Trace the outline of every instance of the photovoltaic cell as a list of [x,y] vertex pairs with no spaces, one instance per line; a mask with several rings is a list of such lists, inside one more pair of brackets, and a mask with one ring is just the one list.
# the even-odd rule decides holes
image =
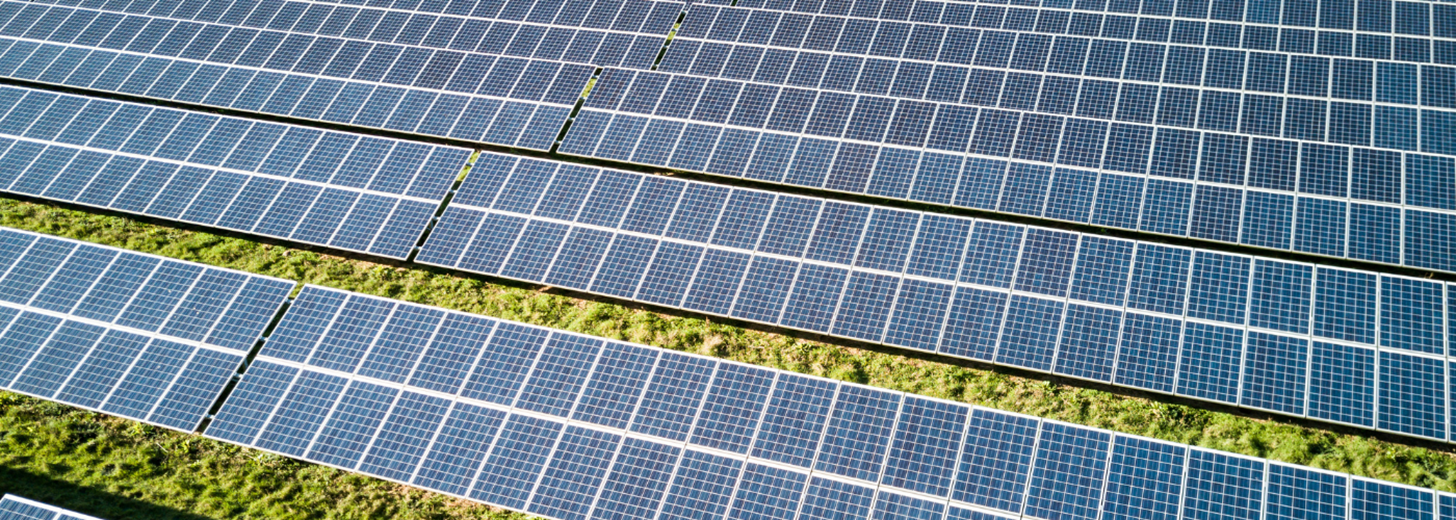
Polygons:
[[8,229],[0,229],[1,278],[8,288],[0,305],[0,388],[187,432],[195,431],[293,288],[292,282]]
[[408,257],[440,203],[471,156],[470,150],[316,130],[303,127],[126,103],[6,86],[0,94],[18,99],[0,120],[0,162],[7,165],[0,182],[12,193],[115,210],[402,259]]

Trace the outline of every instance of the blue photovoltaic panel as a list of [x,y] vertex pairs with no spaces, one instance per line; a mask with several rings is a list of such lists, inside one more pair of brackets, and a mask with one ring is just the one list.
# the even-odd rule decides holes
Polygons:
[[1104,432],[1058,424],[1044,423],[1037,445],[1036,461],[1033,467],[1026,503],[1026,515],[1038,518],[1057,519],[1095,519],[1102,508],[1101,495],[1108,467],[1107,462],[1110,435]]
[[1123,3],[1022,2],[1013,7],[950,2],[853,3],[755,0],[693,4],[653,72],[606,68],[561,145],[561,152],[775,183],[1025,215],[1321,255],[1449,271],[1456,270],[1452,254],[1456,160],[1450,129],[1456,121],[1456,51],[1449,42],[1453,14],[1445,6],[1340,2],[1326,5],[1195,2]]
[[1346,499],[1348,478],[1344,476],[1277,464],[1269,464],[1267,486],[1268,500],[1264,517],[1271,520],[1295,519],[1328,520],[1346,518]]
[[6,288],[0,296],[0,388],[187,432],[195,430],[293,289],[292,282],[9,229],[0,229],[0,281]]
[[1355,480],[1351,481],[1350,509],[1350,519],[1371,520],[1378,518],[1393,518],[1419,520],[1431,520],[1434,515],[1434,493],[1430,491],[1396,486],[1374,481]]
[[12,193],[92,206],[403,259],[409,256],[442,200],[470,158],[470,150],[309,129],[304,127],[264,122],[4,86],[0,97],[16,100],[0,117],[0,164],[5,164],[0,189]]
[[[1016,513],[1021,510],[1039,421],[1021,417],[976,410],[971,416],[961,457],[961,477],[951,497],[959,501]],[[972,473],[972,468],[987,468],[983,474]]]
[[894,393],[864,388],[846,387],[839,395],[825,432],[825,437],[818,456],[817,470],[874,482],[883,467],[883,459],[889,445],[893,425],[897,418],[902,398]]
[[908,398],[903,405],[895,436],[891,443],[881,483],[934,496],[947,496],[956,468],[956,459],[965,430],[966,412],[965,408],[916,398]]
[[0,520],[99,520],[99,519],[21,497],[7,494],[0,498]]
[[77,6],[12,4],[4,38],[0,72],[12,78],[217,107],[541,150],[549,150],[597,66],[651,68],[684,4],[676,2],[635,0],[598,8],[586,3],[535,9],[496,4],[435,6],[318,6],[303,2],[271,3],[261,9],[170,5],[134,8],[91,2],[57,2]]
[[[912,395],[463,314],[307,285],[206,431],[208,436],[554,519],[619,518],[881,518],[886,519],[1001,518],[988,511],[1029,518],[1258,519],[1261,511],[1296,519],[1325,514],[1431,511],[1432,494],[1413,488],[1279,465],[1256,459]],[[381,356],[398,361],[409,375],[422,372],[438,350],[453,352],[463,379],[484,385],[489,372],[501,391],[436,390],[428,378],[379,378],[362,372]],[[555,396],[569,405],[526,411],[532,381],[555,381]],[[564,353],[585,345],[600,345],[601,355],[577,361]],[[438,331],[476,322],[475,332],[451,340]],[[408,357],[381,347],[385,341],[421,345]],[[368,308],[388,318],[372,321],[362,317]],[[422,316],[433,316],[429,326],[410,326]],[[1353,485],[1353,502],[1345,503],[1346,485]],[[725,447],[747,446],[731,458]]]
[[[1444,283],[957,217],[924,214],[740,188],[726,189],[689,181],[483,152],[419,255],[420,262],[668,306],[1165,393],[1443,439],[1444,398],[1431,367],[1420,378],[1428,410],[1397,410],[1387,422],[1394,425],[1414,413],[1425,426],[1378,426],[1375,385],[1415,385],[1375,379],[1375,373],[1407,356],[1443,355],[1450,318],[1444,306]],[[878,462],[850,458],[829,465],[851,476]],[[1381,403],[1410,407],[1401,397],[1387,397]]]
[[1182,494],[1186,447],[1119,436],[1115,439],[1108,471],[1103,519],[1145,519],[1149,520],[1179,518],[1179,499]]
[[1378,426],[1383,429],[1429,437],[1440,438],[1448,422],[1447,408],[1439,398],[1447,392],[1446,364],[1440,360],[1386,351],[1380,353],[1379,391],[1380,399]]
[[1267,462],[1260,460],[1203,450],[1194,449],[1189,450],[1182,510],[1182,518],[1201,519],[1225,518],[1243,520],[1253,520],[1259,518],[1264,504],[1264,492],[1263,487]]

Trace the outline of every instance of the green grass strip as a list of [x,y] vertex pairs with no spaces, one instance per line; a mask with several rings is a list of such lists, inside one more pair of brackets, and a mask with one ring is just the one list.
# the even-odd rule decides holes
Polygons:
[[[423,268],[402,268],[43,205],[0,198],[0,225],[63,236],[191,261],[490,316],[987,406],[1107,429],[1447,491],[1456,491],[1456,459],[1451,453],[1245,416],[1239,416],[974,368],[849,347],[566,296]],[[356,518],[442,519],[499,519],[527,517],[407,487],[0,391],[0,493],[14,493],[111,520],[181,518],[351,519]]]

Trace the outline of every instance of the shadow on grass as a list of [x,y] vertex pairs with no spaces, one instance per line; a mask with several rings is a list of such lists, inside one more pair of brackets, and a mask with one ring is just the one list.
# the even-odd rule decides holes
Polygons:
[[206,517],[164,507],[97,489],[83,486],[12,468],[0,467],[0,495],[12,494],[73,511],[107,520],[210,520]]

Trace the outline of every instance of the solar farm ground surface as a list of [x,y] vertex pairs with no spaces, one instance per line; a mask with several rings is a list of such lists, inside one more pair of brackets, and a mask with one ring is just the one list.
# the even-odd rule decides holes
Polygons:
[[[0,198],[0,225],[79,239],[206,264],[573,331],[1036,415],[1080,424],[1447,491],[1456,491],[1456,457],[1441,451],[1248,415],[1237,415],[1082,387],[1066,386],[985,369],[844,346],[558,294],[523,285],[507,285],[421,267],[400,268],[281,246]],[[0,492],[14,493],[104,518],[439,518],[527,518],[521,515],[396,484],[9,393],[0,393]]]

